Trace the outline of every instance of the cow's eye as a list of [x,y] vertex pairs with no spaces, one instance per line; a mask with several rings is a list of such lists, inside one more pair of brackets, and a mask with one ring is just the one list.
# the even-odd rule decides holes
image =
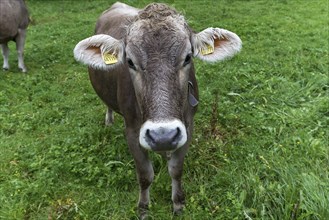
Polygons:
[[191,61],[192,56],[190,55],[192,54],[188,54],[185,59],[184,62],[183,66],[184,66],[188,65]]
[[136,68],[133,62],[129,57],[127,60],[127,61],[129,68],[134,69],[132,70],[136,70]]

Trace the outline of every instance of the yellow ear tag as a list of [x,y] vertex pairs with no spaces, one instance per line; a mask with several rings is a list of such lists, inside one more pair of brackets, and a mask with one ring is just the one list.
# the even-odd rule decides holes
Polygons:
[[204,55],[212,54],[214,52],[214,48],[210,45],[208,44],[207,43],[206,48],[201,49],[201,54]]
[[102,58],[104,62],[104,63],[109,65],[114,64],[118,62],[118,60],[116,56],[117,55],[112,54],[107,52],[108,53],[104,53],[102,54]]

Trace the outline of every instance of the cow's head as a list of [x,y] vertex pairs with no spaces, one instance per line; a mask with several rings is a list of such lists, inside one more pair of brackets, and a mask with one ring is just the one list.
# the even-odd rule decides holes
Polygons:
[[232,56],[241,49],[241,40],[235,33],[219,28],[208,28],[198,33],[193,33],[182,16],[174,10],[163,4],[150,4],[144,9],[140,11],[127,27],[126,34],[123,39],[116,39],[108,35],[96,35],[79,42],[74,51],[75,59],[96,69],[109,70],[123,66],[127,67],[130,73],[140,111],[144,122],[140,129],[139,139],[140,145],[147,149],[158,151],[165,151],[174,150],[184,145],[187,141],[188,134],[187,130],[188,122],[186,114],[188,108],[195,103],[189,103],[189,89],[194,86],[189,84],[189,80],[194,77],[193,56],[206,61],[215,62]]

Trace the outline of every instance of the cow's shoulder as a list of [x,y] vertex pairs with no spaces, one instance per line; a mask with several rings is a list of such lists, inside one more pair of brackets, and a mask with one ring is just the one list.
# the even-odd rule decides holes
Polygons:
[[122,15],[130,16],[134,16],[137,15],[140,9],[138,9],[134,7],[128,5],[120,2],[116,2],[116,3],[112,5],[109,9],[103,12],[103,14],[105,14],[110,11],[112,11],[112,13],[116,13]]
[[126,27],[132,22],[134,18],[138,15],[139,9],[133,7],[123,3],[117,2],[108,9],[102,13],[97,22],[95,32],[97,34],[107,34],[118,39],[123,38],[123,36],[126,32]]

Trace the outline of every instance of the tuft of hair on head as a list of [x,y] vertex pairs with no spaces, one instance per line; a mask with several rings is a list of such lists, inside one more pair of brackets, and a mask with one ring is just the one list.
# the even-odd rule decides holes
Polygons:
[[180,14],[176,11],[176,10],[165,4],[161,3],[152,3],[148,5],[144,8],[144,9],[140,11],[138,15],[139,19],[151,19],[162,20],[169,16],[176,16]]

